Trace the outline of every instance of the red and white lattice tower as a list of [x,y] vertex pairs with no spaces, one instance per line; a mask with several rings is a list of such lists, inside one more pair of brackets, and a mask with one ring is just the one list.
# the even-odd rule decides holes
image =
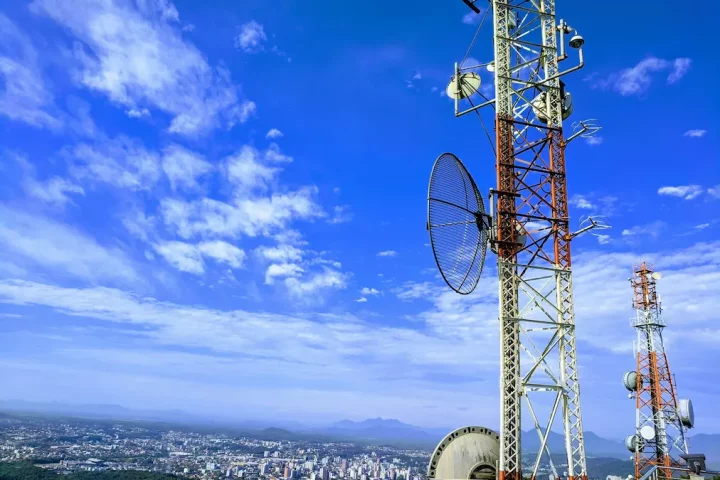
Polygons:
[[636,402],[636,432],[625,440],[627,448],[635,453],[635,476],[638,480],[657,465],[659,476],[667,478],[680,475],[679,471],[661,467],[682,467],[685,463],[680,456],[688,454],[686,429],[693,427],[694,419],[691,401],[677,399],[674,378],[671,372],[663,341],[662,332],[666,325],[662,318],[662,309],[655,282],[662,277],[645,262],[634,268],[630,281],[633,289],[633,306],[637,312],[631,323],[638,333],[635,345],[637,366],[636,371],[626,373],[623,382],[626,388],[632,392]]
[[[498,259],[500,342],[500,402],[501,406],[499,480],[522,480],[523,454],[532,454],[530,479],[536,479],[543,458],[549,463],[553,476],[570,480],[585,480],[587,475],[580,402],[572,279],[571,240],[576,236],[570,229],[565,150],[569,141],[593,129],[581,121],[582,131],[565,137],[563,123],[573,111],[572,99],[560,78],[583,67],[583,38],[556,15],[555,0],[462,0],[477,13],[487,5],[492,9],[493,61],[477,65],[456,64],[455,79],[465,79],[466,87],[459,88],[460,80],[454,83],[456,117],[492,106],[495,134],[491,141],[495,155],[496,189],[492,191],[493,223],[491,246]],[[486,66],[493,73],[495,96],[464,111],[459,111],[458,102],[478,90],[480,76],[473,73]],[[540,445],[538,452],[522,451],[521,440],[523,423],[532,427]],[[565,439],[563,450],[551,452],[548,439],[552,428],[561,429]],[[560,63],[569,59],[566,49],[575,53],[574,65],[561,70]],[[565,466],[560,470],[554,466],[559,453]]]

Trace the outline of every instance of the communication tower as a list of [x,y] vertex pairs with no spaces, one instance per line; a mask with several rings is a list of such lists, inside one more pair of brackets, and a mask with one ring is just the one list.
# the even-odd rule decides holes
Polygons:
[[675,381],[670,369],[663,341],[662,331],[666,325],[662,318],[662,307],[655,283],[662,276],[645,262],[634,268],[630,281],[633,289],[633,306],[637,313],[632,322],[637,334],[635,345],[637,364],[636,370],[625,373],[623,383],[636,403],[636,433],[626,438],[626,447],[634,453],[635,477],[639,479],[656,465],[661,477],[672,478],[674,470],[661,467],[681,467],[688,453],[686,430],[694,426],[694,414],[691,400],[677,399]]
[[[566,175],[565,146],[575,138],[592,135],[600,129],[592,120],[577,122],[574,134],[564,137],[563,122],[573,111],[572,97],[560,78],[583,67],[583,37],[555,14],[555,0],[462,0],[481,17],[477,32],[462,62],[455,64],[455,71],[445,92],[454,100],[456,117],[475,112],[482,122],[482,113],[493,109],[494,136],[485,131],[495,156],[496,188],[490,191],[490,214],[486,213],[482,197],[463,163],[450,152],[439,156],[432,170],[428,196],[428,228],[437,265],[448,286],[462,295],[472,292],[479,281],[487,246],[496,254],[499,286],[500,358],[500,393],[501,415],[497,475],[500,480],[522,480],[521,421],[525,402],[525,421],[534,426],[540,446],[533,461],[532,480],[537,476],[541,460],[546,457],[556,478],[587,479],[576,353],[570,242],[576,235],[593,228],[608,227],[593,221],[573,234],[570,229]],[[489,11],[492,15],[493,59],[470,66],[467,62]],[[554,424],[561,423],[565,441],[564,451],[549,452],[548,437]],[[493,73],[495,97],[489,99],[480,87],[483,68]],[[568,59],[566,44],[578,54],[575,65],[561,71],[560,63]],[[567,467],[558,473],[550,453],[562,454]]]

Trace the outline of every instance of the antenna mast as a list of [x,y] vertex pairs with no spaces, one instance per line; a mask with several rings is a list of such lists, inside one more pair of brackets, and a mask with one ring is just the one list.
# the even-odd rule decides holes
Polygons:
[[[482,122],[481,109],[494,107],[495,136],[488,135],[495,157],[497,187],[491,191],[490,215],[485,215],[474,182],[456,157],[441,156],[434,166],[430,181],[428,227],[438,267],[449,286],[459,293],[468,294],[476,287],[484,256],[483,243],[487,237],[492,251],[497,254],[499,285],[499,315],[501,348],[500,387],[501,412],[498,480],[522,480],[521,430],[525,402],[526,423],[533,424],[540,446],[533,463],[531,479],[536,479],[542,458],[547,458],[554,478],[587,480],[576,350],[570,243],[575,236],[596,227],[609,227],[596,221],[577,232],[570,232],[564,147],[575,138],[592,136],[600,127],[592,120],[576,123],[576,132],[565,139],[562,122],[573,112],[572,98],[560,77],[583,68],[583,38],[555,14],[555,0],[489,0],[493,18],[493,60],[479,65],[465,65],[489,11],[478,8],[479,0],[463,0],[475,13],[484,15],[464,61],[457,65],[446,92],[454,100],[456,117],[475,112]],[[559,473],[555,466],[547,438],[559,417],[565,439],[563,458],[568,467]],[[494,74],[495,99],[486,98],[478,70],[483,67]],[[567,44],[578,53],[576,64],[561,71],[559,64],[569,58],[565,53],[566,36],[570,36]],[[474,95],[484,98],[473,104]],[[460,102],[471,105],[461,110]]]
[[[631,322],[637,333],[636,345],[637,371],[625,373],[624,382],[627,389],[635,393],[636,407],[636,433],[627,438],[626,445],[635,455],[635,476],[637,480],[654,467],[681,467],[683,462],[679,459],[688,454],[687,441],[685,437],[686,428],[692,428],[694,421],[694,414],[690,400],[677,400],[674,379],[671,373],[663,342],[662,331],[666,325],[662,318],[662,308],[656,289],[656,281],[662,277],[647,262],[633,268],[633,276],[630,280],[634,293],[633,306],[636,310],[636,316]],[[673,470],[660,468],[660,475],[665,478],[673,478]]]

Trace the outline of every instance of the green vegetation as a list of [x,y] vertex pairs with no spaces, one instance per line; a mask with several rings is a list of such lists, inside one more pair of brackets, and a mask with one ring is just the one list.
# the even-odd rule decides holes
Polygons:
[[[62,477],[62,480],[179,480],[183,478],[173,475],[163,474],[141,471],[131,471],[126,471],[83,472],[74,473]],[[60,474],[34,466],[32,461],[23,461],[25,462],[4,463],[0,463],[0,480],[57,480]]]

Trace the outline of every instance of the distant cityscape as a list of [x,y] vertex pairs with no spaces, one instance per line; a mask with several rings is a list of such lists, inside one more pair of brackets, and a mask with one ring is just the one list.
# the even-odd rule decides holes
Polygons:
[[[431,449],[384,445],[369,445],[363,441],[279,438],[292,433],[281,429],[268,429],[234,434],[205,427],[176,426],[160,423],[87,419],[24,414],[0,414],[0,463],[30,461],[41,468],[61,474],[71,474],[79,472],[142,471],[196,479],[289,480],[425,480]],[[588,465],[592,480],[623,480],[632,462],[608,458],[588,458]],[[555,480],[550,464],[542,464],[539,470],[540,478]],[[556,471],[562,477],[565,466],[562,457],[553,455]],[[533,457],[528,457],[523,470],[531,470]]]

